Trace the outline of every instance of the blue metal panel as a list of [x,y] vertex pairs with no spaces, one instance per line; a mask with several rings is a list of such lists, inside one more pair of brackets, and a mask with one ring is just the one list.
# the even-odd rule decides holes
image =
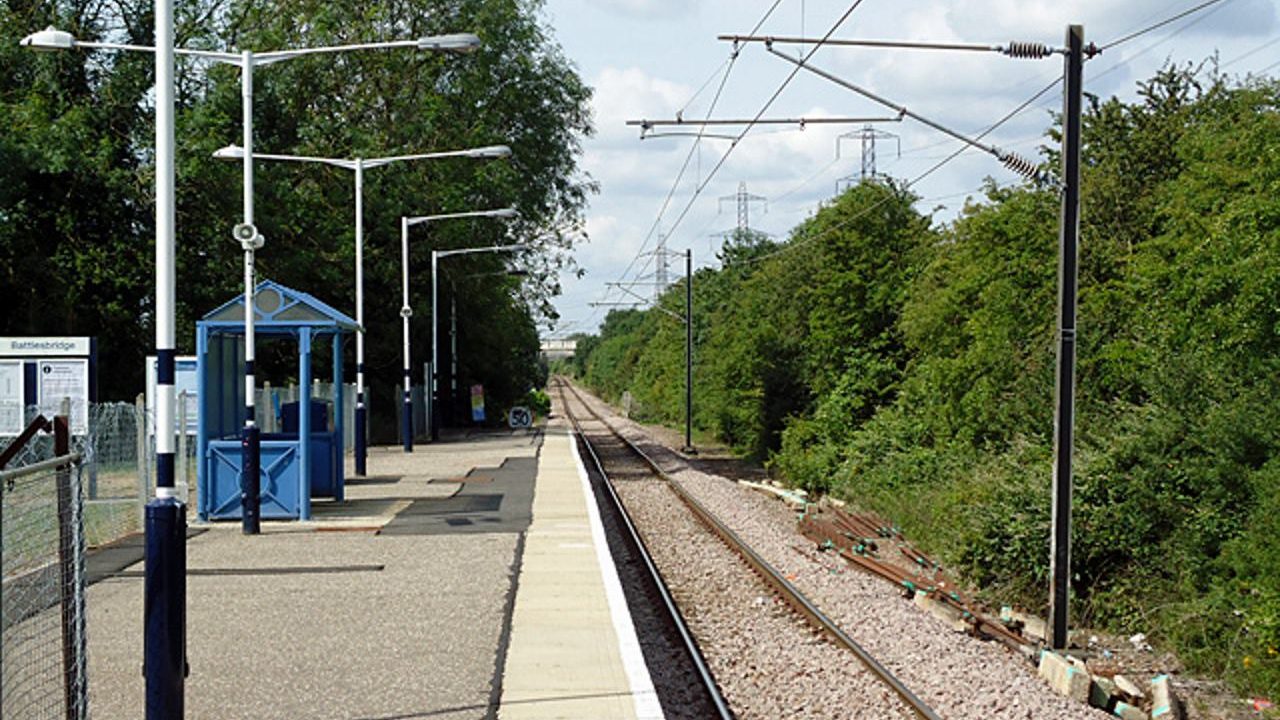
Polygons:
[[310,493],[312,460],[311,435],[311,383],[312,377],[311,364],[312,337],[310,328],[303,328],[300,333],[299,342],[300,364],[299,382],[300,390],[300,408],[304,408],[299,414],[300,474],[297,479],[298,487],[300,518],[304,520],[311,520]]
[[[261,518],[266,519],[296,519],[300,517],[298,497],[300,458],[298,449],[299,442],[295,440],[264,440],[261,444]],[[210,443],[207,470],[209,480],[209,519],[221,520],[240,519],[241,507],[239,478],[241,465],[241,443],[237,440],[215,440]]]
[[344,404],[343,373],[343,351],[341,334],[334,334],[332,341],[333,348],[334,394],[334,432],[333,451],[334,483],[333,497],[340,503],[345,499]]
[[336,497],[337,468],[334,461],[335,435],[331,432],[311,433],[310,440],[310,497]]
[[206,380],[208,368],[208,330],[198,326],[196,344],[197,366],[197,426],[196,445],[197,497],[197,518],[201,521],[208,520],[209,506],[208,474],[205,463],[211,402],[208,390],[211,386]]

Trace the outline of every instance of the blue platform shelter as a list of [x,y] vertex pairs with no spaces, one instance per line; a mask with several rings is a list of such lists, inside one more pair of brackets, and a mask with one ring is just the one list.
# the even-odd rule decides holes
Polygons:
[[[310,520],[312,497],[330,497],[342,502],[344,495],[342,393],[342,337],[357,330],[357,322],[312,296],[268,280],[257,285],[254,298],[255,330],[258,341],[286,339],[297,343],[299,403],[284,409],[283,432],[262,433],[260,478],[261,518]],[[242,295],[213,310],[197,323],[197,372],[199,405],[197,448],[198,517],[201,521],[240,519],[241,430],[244,422],[244,299]],[[311,398],[313,349],[326,339],[332,345],[334,396],[333,406]]]

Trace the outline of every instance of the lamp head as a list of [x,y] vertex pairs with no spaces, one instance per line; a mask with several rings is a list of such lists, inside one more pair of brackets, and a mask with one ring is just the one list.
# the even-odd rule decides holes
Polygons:
[[213,153],[213,157],[217,159],[228,160],[242,160],[244,157],[244,149],[236,145],[228,145],[217,150]]
[[491,216],[494,217],[504,219],[513,219],[518,217],[518,211],[514,208],[504,208],[498,210],[492,211]]
[[20,45],[39,51],[54,51],[74,48],[77,40],[71,33],[58,30],[50,26],[44,30],[33,33],[25,37],[20,41]]
[[469,33],[456,33],[424,37],[419,39],[417,45],[419,49],[460,53],[467,53],[472,52],[480,46],[481,42],[477,35]]
[[497,145],[478,148],[469,151],[468,156],[472,158],[483,159],[493,159],[509,157],[512,153],[510,147],[503,145]]

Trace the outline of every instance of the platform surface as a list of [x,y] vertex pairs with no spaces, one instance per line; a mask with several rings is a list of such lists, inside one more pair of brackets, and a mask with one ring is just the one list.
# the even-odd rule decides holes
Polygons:
[[[617,579],[600,555],[572,443],[562,427],[548,431],[450,435],[405,455],[398,446],[370,450],[368,478],[350,480],[346,502],[316,501],[310,522],[264,522],[262,536],[243,537],[237,523],[199,524],[188,541],[188,654],[191,672],[186,684],[186,718],[358,718],[365,720],[520,718],[659,718],[645,669],[625,659],[627,651],[639,655],[629,621],[610,608],[609,585]],[[142,635],[143,564],[125,556],[141,551],[141,543],[123,544],[104,557],[87,593],[91,716],[98,720],[143,718]]]
[[595,508],[588,501],[589,488],[572,437],[561,422],[552,421],[540,455],[532,513],[519,574],[499,715],[502,720],[547,720],[555,718],[606,718],[622,720],[658,718],[662,716],[626,607]]

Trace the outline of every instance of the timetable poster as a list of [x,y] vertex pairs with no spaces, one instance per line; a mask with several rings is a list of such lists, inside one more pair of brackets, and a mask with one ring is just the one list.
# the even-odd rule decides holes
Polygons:
[[59,360],[42,360],[38,363],[37,376],[38,391],[37,396],[41,411],[47,417],[52,417],[60,412],[63,398],[71,398],[71,432],[75,435],[86,435],[88,430],[87,426],[88,404],[88,361],[84,359],[61,359]]
[[0,437],[19,436],[24,428],[25,411],[23,364],[19,359],[12,361],[0,361]]

